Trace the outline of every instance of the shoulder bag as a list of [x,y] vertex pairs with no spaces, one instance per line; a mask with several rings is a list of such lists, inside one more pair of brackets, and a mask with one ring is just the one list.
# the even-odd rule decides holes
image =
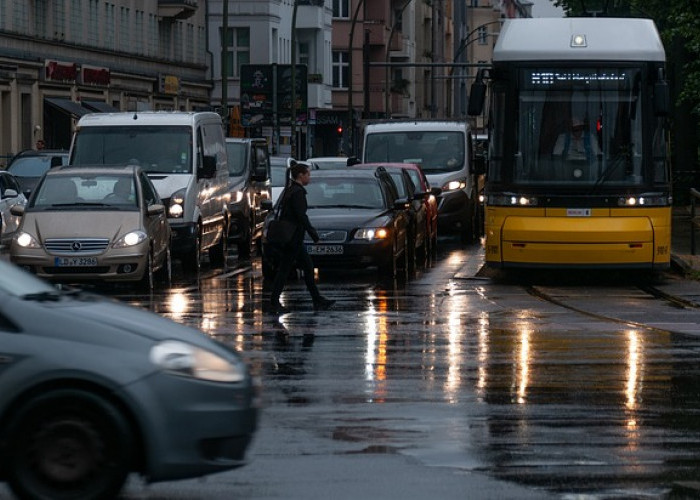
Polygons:
[[297,228],[296,224],[294,222],[280,218],[282,207],[286,201],[286,188],[281,197],[280,202],[277,206],[272,219],[268,224],[266,235],[267,241],[273,244],[283,246],[287,245],[290,243]]

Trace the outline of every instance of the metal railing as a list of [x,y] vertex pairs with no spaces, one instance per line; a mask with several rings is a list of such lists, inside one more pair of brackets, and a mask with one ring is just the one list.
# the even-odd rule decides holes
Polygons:
[[696,255],[695,244],[695,239],[696,231],[700,226],[700,221],[696,220],[696,204],[700,198],[700,192],[693,188],[691,188],[690,191],[691,204],[690,223],[690,245],[691,255]]

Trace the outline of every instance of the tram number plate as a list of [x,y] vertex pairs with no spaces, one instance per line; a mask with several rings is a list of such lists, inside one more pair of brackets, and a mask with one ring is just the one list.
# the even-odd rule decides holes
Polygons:
[[339,255],[344,253],[343,245],[307,245],[307,253],[311,255]]
[[587,208],[569,208],[571,209],[567,209],[567,217],[590,217],[591,215],[591,209]]
[[97,258],[91,257],[78,257],[66,258],[57,257],[55,260],[55,267],[92,267],[97,266]]

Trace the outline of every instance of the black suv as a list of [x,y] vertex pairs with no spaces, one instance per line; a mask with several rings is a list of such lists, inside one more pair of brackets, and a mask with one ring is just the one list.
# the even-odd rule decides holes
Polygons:
[[229,176],[229,191],[230,199],[228,204],[229,220],[228,234],[229,240],[237,244],[239,258],[246,258],[250,256],[255,243],[260,242],[264,221],[268,211],[261,206],[261,201],[271,199],[270,162],[266,138],[226,138],[226,142]]
[[[310,183],[306,186],[308,209],[307,214],[313,226],[317,229],[320,239],[319,243],[313,243],[307,234],[305,239],[306,249],[317,268],[337,268],[349,270],[375,266],[385,278],[406,277],[408,273],[408,252],[410,232],[409,199],[399,198],[398,191],[391,177],[383,167],[372,170],[366,169],[312,170]],[[262,271],[265,279],[273,278],[282,250],[267,242],[263,235]],[[268,217],[268,222],[273,216],[272,212]]]

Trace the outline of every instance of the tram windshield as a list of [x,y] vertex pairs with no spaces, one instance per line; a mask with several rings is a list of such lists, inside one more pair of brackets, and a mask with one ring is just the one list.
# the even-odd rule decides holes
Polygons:
[[[519,73],[518,111],[514,126],[513,162],[503,159],[504,144],[492,144],[490,180],[510,182],[517,185],[606,186],[639,186],[657,182],[666,182],[664,133],[662,121],[646,127],[653,142],[650,148],[644,149],[643,96],[646,91],[641,68],[624,67],[618,68],[522,68]],[[494,121],[503,123],[510,120],[503,86],[494,86]],[[645,167],[644,154],[652,155],[654,168]],[[505,165],[512,166],[512,171],[504,172]]]

